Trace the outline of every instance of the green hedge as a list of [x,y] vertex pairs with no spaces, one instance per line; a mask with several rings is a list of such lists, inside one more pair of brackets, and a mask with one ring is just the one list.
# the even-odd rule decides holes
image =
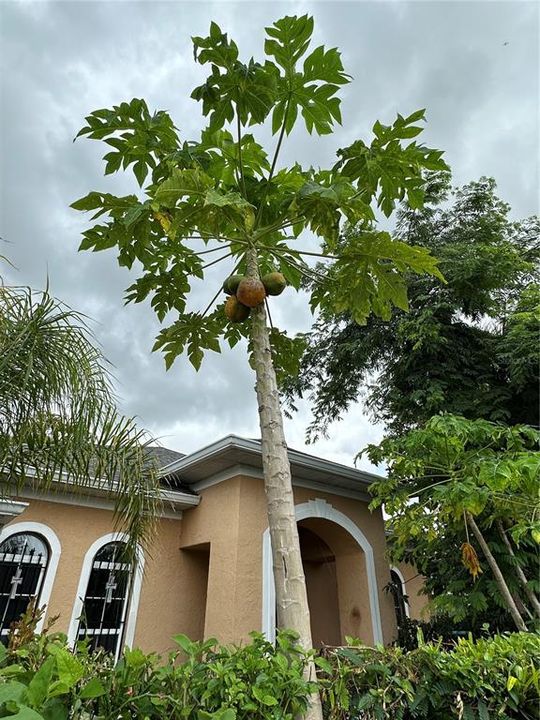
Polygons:
[[[0,646],[0,717],[17,720],[289,720],[302,715],[314,685],[304,680],[305,655],[296,647],[292,633],[281,633],[275,647],[255,633],[250,644],[237,648],[221,647],[213,640],[195,644],[182,635],[175,638],[178,649],[164,661],[156,655],[129,649],[115,666],[105,653],[90,654],[83,643],[74,654],[67,648],[64,635],[16,637],[9,651]],[[450,652],[434,644],[424,644],[410,653],[398,648],[376,649],[357,646],[328,650],[316,659],[320,670],[320,684],[327,720],[363,720],[412,718],[442,720],[446,718],[473,719],[538,718],[540,637],[530,634],[512,634],[474,642],[461,639]]]
[[269,719],[292,720],[306,709],[308,696],[315,686],[303,679],[304,656],[297,647],[292,633],[281,633],[275,647],[259,634],[253,634],[252,643],[242,647],[222,647],[213,639],[197,644],[181,634],[173,638],[179,649],[170,654],[166,661],[154,654],[145,654],[140,649],[127,650],[116,666],[105,653],[90,654],[83,642],[75,654],[70,652],[62,635],[38,636],[9,653],[0,645],[0,716],[20,720],[246,720],[264,720]]
[[382,720],[386,718],[440,720],[455,718],[466,720],[504,720],[508,718],[535,719],[540,717],[540,636],[530,633],[514,633],[480,640],[459,639],[450,651],[435,643],[420,643],[418,649],[410,651],[395,647],[390,648],[345,647],[328,651],[317,661],[323,669],[323,696],[329,720]]

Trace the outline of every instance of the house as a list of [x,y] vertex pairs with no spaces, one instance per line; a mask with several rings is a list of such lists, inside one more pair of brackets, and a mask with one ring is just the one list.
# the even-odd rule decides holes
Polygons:
[[[124,644],[141,646],[146,651],[166,652],[171,646],[171,636],[182,632],[195,640],[213,636],[226,643],[247,641],[251,630],[261,630],[273,639],[276,622],[270,539],[267,520],[260,441],[230,435],[188,455],[160,448],[151,448],[162,468],[163,508],[152,547],[140,552],[134,569],[121,554],[123,535],[114,532],[112,500],[97,486],[83,495],[66,491],[35,494],[30,489],[15,500],[0,501],[0,524],[5,523],[0,535],[0,634],[4,642],[12,621],[17,618],[34,595],[47,610],[46,616],[59,616],[54,629],[66,632],[71,643],[87,635],[93,644],[118,654]],[[300,541],[312,620],[313,641],[316,646],[341,644],[346,636],[354,636],[369,644],[393,641],[396,633],[396,612],[418,617],[425,599],[418,595],[422,582],[411,567],[390,568],[385,555],[385,531],[381,511],[370,512],[368,489],[374,475],[289,449]],[[391,596],[385,589],[393,578],[403,592]]]

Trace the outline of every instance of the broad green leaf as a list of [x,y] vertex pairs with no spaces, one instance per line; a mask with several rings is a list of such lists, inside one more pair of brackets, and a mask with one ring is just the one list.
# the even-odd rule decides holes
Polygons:
[[13,702],[20,703],[26,698],[27,687],[23,684],[17,681],[12,680],[12,681],[5,682],[0,684],[0,706],[8,702]]
[[27,697],[30,704],[34,707],[39,708],[43,703],[47,696],[49,687],[55,666],[55,659],[52,656],[43,663],[30,682],[27,691]]
[[153,203],[158,211],[160,204],[169,207],[173,207],[177,202],[185,197],[192,198],[203,198],[208,190],[213,186],[212,179],[199,169],[192,169],[180,170],[174,169],[170,177],[158,186],[154,193],[153,199]]
[[77,657],[63,648],[58,648],[54,655],[56,663],[59,681],[65,684],[68,688],[72,688],[84,675],[84,667]]
[[91,699],[99,697],[107,693],[107,691],[100,680],[96,677],[92,677],[89,681],[81,690],[78,695],[82,699]]
[[43,715],[40,714],[34,710],[24,705],[20,705],[18,711],[14,714],[9,716],[9,720],[46,720]]
[[278,700],[273,696],[269,694],[265,689],[259,688],[256,684],[252,688],[252,693],[257,700],[264,705],[269,707],[274,706],[278,704]]

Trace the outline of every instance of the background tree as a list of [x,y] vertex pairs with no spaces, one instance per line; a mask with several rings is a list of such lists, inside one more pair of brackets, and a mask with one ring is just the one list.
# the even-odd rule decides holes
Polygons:
[[286,385],[290,399],[306,393],[314,403],[314,421],[309,430],[312,438],[325,429],[363,394],[370,416],[384,423],[391,434],[397,434],[426,422],[434,413],[445,412],[509,423],[539,424],[538,392],[539,388],[538,358],[540,299],[538,284],[539,234],[540,224],[537,217],[516,222],[509,220],[509,206],[497,198],[495,180],[486,178],[451,191],[447,174],[432,175],[423,210],[404,205],[399,209],[396,237],[430,250],[438,259],[446,284],[431,276],[409,276],[409,312],[397,310],[388,322],[372,315],[364,325],[357,325],[347,313],[322,313],[313,333],[306,337],[307,347],[301,363],[301,373]]
[[[433,592],[432,605],[461,620],[472,605],[473,611],[485,610],[488,605],[487,596],[491,596],[499,607],[506,610],[518,630],[527,630],[526,619],[537,624],[540,620],[538,569],[540,534],[540,453],[538,449],[540,433],[526,425],[509,427],[480,420],[471,421],[459,416],[443,415],[434,417],[422,427],[412,430],[398,438],[390,437],[377,446],[371,444],[366,450],[372,462],[388,464],[388,477],[374,483],[371,489],[375,497],[374,506],[384,504],[391,517],[393,558],[412,560],[423,573],[422,564],[444,561],[438,576],[449,570],[451,583],[441,582],[438,588],[429,583],[433,571],[428,568],[428,588]],[[449,536],[461,537],[461,553],[463,564],[472,577],[468,603],[464,606],[455,572],[447,564],[460,565],[457,544],[431,559],[426,551],[434,546],[441,550],[441,541]],[[499,552],[493,550],[485,531],[498,535]],[[416,547],[418,542],[423,548],[420,554]]]
[[45,292],[36,293],[27,288],[0,285],[0,469],[0,497],[16,493],[28,484],[39,490],[59,489],[58,480],[68,479],[70,488],[81,491],[99,481],[115,500],[117,526],[129,535],[128,550],[133,552],[138,542],[144,544],[151,538],[154,519],[159,508],[159,488],[156,471],[146,453],[147,437],[137,428],[133,419],[125,418],[117,412],[108,369],[102,354],[93,342],[83,316],[71,310]]
[[[290,473],[275,371],[290,372],[303,346],[267,324],[264,296],[272,288],[262,286],[259,277],[276,270],[296,289],[304,276],[320,280],[310,299],[313,308],[349,310],[355,321],[363,322],[372,311],[388,318],[393,305],[405,306],[404,270],[441,275],[426,249],[411,247],[374,228],[374,205],[390,216],[396,203],[406,197],[415,208],[423,202],[423,170],[446,168],[440,153],[412,141],[422,130],[423,110],[398,119],[389,127],[376,122],[370,146],[360,140],[338,151],[335,165],[329,169],[303,168],[298,164],[279,168],[281,146],[300,117],[309,133],[328,134],[341,119],[338,88],[349,81],[337,50],[320,46],[308,53],[314,22],[309,16],[282,18],[266,29],[265,61],[240,61],[237,45],[212,22],[209,37],[193,37],[195,59],[212,70],[206,81],[192,92],[209,121],[199,141],[181,141],[170,117],[163,111],[151,114],[144,101],[136,99],[113,108],[94,111],[79,134],[104,141],[113,149],[105,155],[106,174],[131,166],[140,186],[151,173],[142,198],[93,192],[72,205],[78,210],[91,211],[107,219],[85,232],[81,248],[96,250],[117,247],[119,264],[131,267],[137,259],[144,269],[127,294],[128,301],[140,302],[149,296],[160,321],[173,311],[178,317],[159,334],[154,349],[163,350],[167,367],[185,350],[194,366],[199,368],[206,350],[220,351],[220,339],[234,345],[243,337],[248,338],[255,373],[279,624],[298,631],[303,647],[312,647],[308,607],[296,525]],[[202,312],[186,309],[193,279],[203,279],[206,267],[228,260],[228,270],[245,278],[239,286],[229,283],[228,320],[222,307],[213,307],[222,289],[210,288],[214,297]],[[271,158],[252,133],[268,121],[278,140]],[[301,245],[310,241],[302,232],[310,230],[319,243],[312,252]],[[313,256],[327,261],[316,271],[304,260]],[[355,234],[343,236],[341,230],[347,221],[360,229]],[[207,254],[221,250],[222,254],[208,263]],[[250,323],[239,322],[250,313]]]
[[[516,222],[509,220],[509,207],[496,196],[495,180],[483,178],[452,192],[447,174],[433,174],[426,190],[426,205],[418,211],[403,204],[398,214],[397,237],[429,249],[439,258],[446,284],[432,277],[409,276],[409,312],[395,311],[387,323],[372,315],[364,326],[354,323],[347,313],[322,313],[313,334],[306,337],[307,348],[301,362],[302,372],[285,386],[290,397],[307,392],[313,401],[315,418],[310,430],[311,437],[327,430],[327,426],[363,394],[370,416],[385,423],[391,436],[399,438],[412,428],[421,427],[437,412],[451,412],[470,418],[538,425],[540,296],[538,284],[538,217]],[[426,577],[426,590],[435,597],[438,610],[451,616],[455,626],[479,632],[485,622],[494,630],[510,629],[515,626],[488,571],[473,584],[461,564],[456,562],[463,540],[463,524],[443,523],[435,533],[416,534],[409,539],[406,556]],[[516,562],[508,551],[497,527],[488,517],[476,518],[490,549],[515,595]],[[528,540],[515,549],[520,565],[528,567],[530,579],[535,578],[536,547]]]

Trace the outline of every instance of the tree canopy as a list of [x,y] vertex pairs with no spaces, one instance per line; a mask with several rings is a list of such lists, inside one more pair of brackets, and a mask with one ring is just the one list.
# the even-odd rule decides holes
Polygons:
[[510,207],[497,197],[494,179],[482,178],[459,189],[451,189],[448,174],[433,174],[426,190],[426,206],[419,210],[403,203],[398,214],[396,232],[399,239],[430,250],[437,259],[446,284],[432,276],[408,276],[409,309],[396,311],[388,321],[371,315],[362,326],[352,321],[349,313],[322,313],[314,332],[306,337],[307,348],[301,362],[301,374],[285,385],[290,398],[306,393],[314,402],[314,421],[310,429],[311,437],[326,430],[328,423],[340,416],[351,404],[363,396],[370,415],[396,434],[425,422],[433,415],[441,411],[508,423],[539,424],[538,392],[539,380],[537,355],[539,339],[540,299],[537,270],[540,253],[538,217],[515,222],[509,218]]
[[[403,270],[440,276],[437,263],[426,248],[415,247],[375,227],[376,208],[389,217],[398,203],[406,198],[411,207],[420,207],[424,201],[425,172],[446,169],[441,153],[414,140],[421,133],[425,110],[398,116],[390,126],[376,121],[369,144],[360,139],[336,151],[336,162],[329,168],[278,166],[282,144],[298,121],[311,133],[328,135],[341,120],[339,88],[350,81],[337,48],[310,47],[314,19],[307,16],[282,18],[266,29],[265,60],[240,60],[237,44],[213,22],[208,37],[193,37],[195,61],[210,68],[208,79],[191,93],[209,122],[197,140],[183,139],[166,111],[151,112],[142,98],[91,113],[79,135],[107,143],[105,175],[130,168],[146,197],[134,194],[122,197],[94,191],[72,204],[74,209],[92,212],[100,221],[84,232],[81,249],[96,251],[117,248],[119,264],[131,268],[139,260],[143,270],[127,292],[127,302],[140,302],[149,298],[161,322],[175,317],[160,333],[153,348],[163,351],[167,368],[185,350],[194,367],[199,368],[206,351],[220,352],[222,340],[232,346],[249,334],[246,325],[228,323],[222,307],[213,307],[222,288],[209,288],[207,308],[191,309],[187,300],[194,281],[204,279],[206,267],[226,260],[227,273],[247,273],[247,250],[255,248],[259,274],[278,269],[292,287],[299,288],[304,277],[319,280],[311,295],[311,308],[348,312],[355,321],[364,322],[371,312],[388,320],[392,307],[407,305]],[[271,339],[276,369],[294,372],[304,343],[273,328]],[[271,155],[257,140],[254,132],[266,123],[278,139]],[[305,248],[306,231],[316,236],[321,245],[315,253]],[[305,259],[319,257],[325,267],[314,270]],[[343,234],[346,223],[355,227],[355,233]],[[224,252],[209,262],[207,253]]]

